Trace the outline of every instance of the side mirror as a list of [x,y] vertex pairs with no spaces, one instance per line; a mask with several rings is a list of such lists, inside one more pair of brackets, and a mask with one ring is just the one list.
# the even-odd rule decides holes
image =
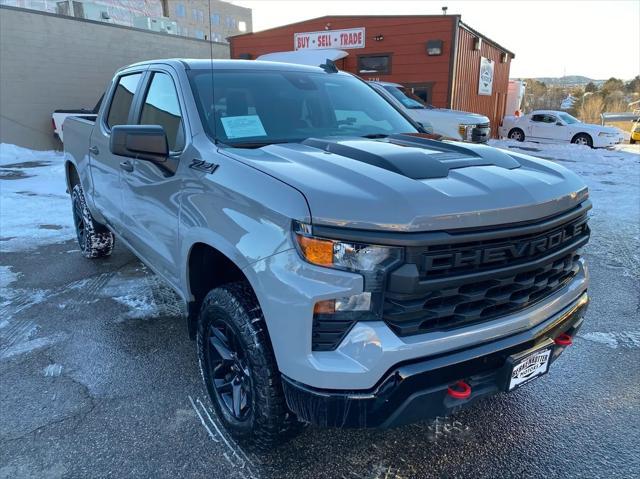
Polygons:
[[117,125],[112,128],[110,142],[110,151],[115,155],[162,163],[166,161],[169,155],[169,151],[167,137],[163,127],[158,125]]

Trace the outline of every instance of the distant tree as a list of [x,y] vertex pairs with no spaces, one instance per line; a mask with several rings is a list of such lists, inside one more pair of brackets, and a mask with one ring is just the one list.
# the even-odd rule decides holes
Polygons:
[[584,89],[585,92],[595,93],[598,89],[598,88],[593,82],[588,82]]
[[584,97],[579,108],[577,113],[579,118],[583,121],[589,123],[598,123],[600,120],[600,115],[604,109],[604,102],[602,97],[597,94],[590,94]]
[[614,91],[623,91],[625,86],[623,81],[619,79],[613,77],[609,79],[602,85],[601,90],[605,97]]
[[547,108],[548,96],[547,94],[549,89],[545,83],[534,79],[527,79],[526,81],[527,85],[523,109],[526,113],[533,110]]
[[604,100],[604,110],[608,112],[623,112],[627,111],[628,107],[628,101],[622,91],[612,91]]
[[629,93],[636,93],[640,94],[640,75],[637,75],[636,77],[625,84],[625,90]]

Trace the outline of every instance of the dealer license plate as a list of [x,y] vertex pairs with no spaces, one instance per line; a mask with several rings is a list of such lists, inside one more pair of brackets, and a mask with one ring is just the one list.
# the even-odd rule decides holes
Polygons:
[[550,346],[533,352],[523,357],[518,359],[514,362],[510,377],[508,389],[510,391],[529,382],[534,379],[545,374],[548,370],[552,349]]

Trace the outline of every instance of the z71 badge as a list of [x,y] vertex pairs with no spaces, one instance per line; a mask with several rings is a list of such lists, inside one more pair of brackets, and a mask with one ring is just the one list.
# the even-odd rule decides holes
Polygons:
[[194,159],[189,167],[207,173],[213,173],[217,169],[219,165],[212,163],[207,162],[203,160]]

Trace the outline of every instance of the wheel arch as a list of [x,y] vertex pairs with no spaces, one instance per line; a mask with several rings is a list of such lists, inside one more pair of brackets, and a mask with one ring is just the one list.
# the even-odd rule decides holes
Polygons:
[[76,165],[71,161],[67,159],[65,163],[65,174],[67,186],[67,192],[70,194],[73,188],[77,184],[81,184],[80,177]]
[[591,141],[593,145],[594,142],[594,138],[592,134],[582,131],[581,131],[574,134],[571,139],[571,143],[573,143],[578,136],[587,136]]
[[514,131],[519,130],[522,134],[524,139],[525,135],[524,129],[518,126],[513,126],[508,130],[507,137],[508,138],[510,138],[511,135]]
[[246,282],[252,289],[258,301],[251,279],[245,272],[238,251],[235,255],[230,247],[216,247],[212,241],[200,239],[191,242],[185,256],[184,282],[188,311],[187,320],[188,332],[191,339],[195,338],[198,314],[204,298],[210,290],[225,284],[241,281]]

